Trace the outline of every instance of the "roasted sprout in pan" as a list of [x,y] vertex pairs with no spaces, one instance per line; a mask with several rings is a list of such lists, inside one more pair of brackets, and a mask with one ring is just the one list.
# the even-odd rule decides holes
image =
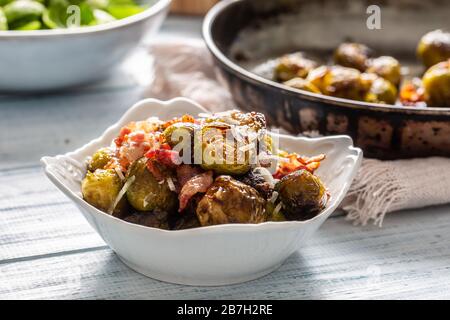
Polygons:
[[427,70],[422,79],[424,88],[425,100],[428,106],[445,107],[450,107],[450,59],[439,63],[433,66]]
[[[237,223],[259,223],[270,221],[305,220],[314,217],[324,209],[328,198],[328,193],[319,178],[314,173],[326,156],[320,155],[309,158],[277,149],[272,138],[266,130],[266,121],[263,115],[255,112],[247,113],[234,110],[229,112],[201,115],[197,118],[187,115],[164,122],[154,118],[130,123],[123,127],[110,146],[98,150],[87,161],[87,171],[81,186],[83,198],[90,204],[107,213],[131,223],[168,230],[180,230],[220,224]],[[189,157],[182,156],[190,148]]]
[[347,42],[340,45],[335,51],[333,57],[334,65],[319,65],[314,61],[306,58],[304,52],[296,52],[284,55],[275,60],[274,75],[274,80],[293,88],[313,93],[359,101],[373,103],[421,107],[449,107],[450,103],[449,94],[450,88],[448,82],[448,65],[450,57],[450,33],[440,30],[435,30],[424,35],[417,46],[417,56],[424,64],[426,71],[421,79],[404,77],[402,66],[398,60],[390,56],[376,56],[374,51],[364,44]]
[[437,30],[430,32],[423,36],[420,41],[417,48],[417,55],[422,61],[425,67],[428,68],[440,62],[450,59],[450,32],[445,32],[441,30]]

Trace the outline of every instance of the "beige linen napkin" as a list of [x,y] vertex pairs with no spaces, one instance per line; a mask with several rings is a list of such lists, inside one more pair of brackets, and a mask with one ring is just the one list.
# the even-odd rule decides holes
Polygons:
[[[450,202],[450,159],[433,157],[434,158],[390,161],[382,161],[370,159],[364,159],[362,166],[342,206],[343,210],[347,212],[347,218],[355,223],[364,225],[370,222],[380,226],[386,213],[403,209],[408,209],[441,204]],[[154,43],[150,47],[150,52],[155,58],[155,81],[146,93],[150,97],[165,99],[182,96],[192,99],[212,111],[221,111],[235,107],[229,92],[216,79],[211,58],[202,41]]]

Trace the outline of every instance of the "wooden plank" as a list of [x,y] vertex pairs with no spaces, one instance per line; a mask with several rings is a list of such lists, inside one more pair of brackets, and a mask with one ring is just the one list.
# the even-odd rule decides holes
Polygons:
[[106,245],[88,224],[75,205],[50,183],[39,167],[32,167],[23,169],[0,172],[0,262],[6,260],[14,260],[60,252],[96,247]]
[[391,299],[400,298],[419,299],[450,298],[450,249],[449,245],[450,206],[420,211],[399,213],[388,216],[383,229],[370,226],[362,228],[350,226],[343,218],[329,219],[305,247],[295,254],[277,271],[261,279],[238,285],[208,288],[173,285],[146,278],[130,270],[108,249],[100,247],[42,257],[35,259],[0,264],[0,298],[75,299],[97,298],[102,299],[162,299],[166,298],[183,299],[221,298],[236,299],[266,299],[345,298],[360,299],[364,298]]

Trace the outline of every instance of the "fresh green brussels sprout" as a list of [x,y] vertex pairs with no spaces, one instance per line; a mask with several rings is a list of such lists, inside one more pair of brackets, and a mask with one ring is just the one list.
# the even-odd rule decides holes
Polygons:
[[362,44],[356,43],[342,43],[335,51],[334,56],[334,60],[336,64],[346,67],[356,69],[362,72],[365,71],[368,65],[368,61],[372,54],[372,50],[366,46]]
[[441,30],[436,30],[428,33],[423,36],[420,41],[417,48],[417,54],[427,69],[434,65],[438,63],[446,60],[450,58],[450,32],[445,32]]
[[396,88],[400,84],[401,78],[401,66],[398,60],[392,57],[388,56],[381,56],[370,61],[370,65],[366,72],[375,74],[391,82]]
[[132,163],[127,175],[127,179],[135,179],[129,187],[126,193],[129,202],[137,211],[151,211],[156,209],[169,212],[175,209],[177,204],[177,196],[175,192],[172,192],[166,179],[161,183],[157,181],[151,172],[147,168],[147,158],[142,158]]
[[314,93],[321,93],[319,89],[313,84],[306,80],[302,78],[297,77],[283,83],[286,85],[297,89],[303,90]]
[[112,160],[114,156],[114,151],[109,148],[102,148],[95,152],[94,154],[88,162],[87,169],[92,172],[93,172],[98,169],[105,169],[106,165]]
[[279,59],[278,63],[274,70],[274,76],[275,80],[280,82],[284,82],[297,77],[304,78],[307,76],[310,71],[317,67],[317,63],[314,61],[305,57],[303,53],[299,52],[285,55]]
[[299,170],[284,177],[276,184],[275,189],[278,193],[278,199],[282,204],[282,211],[288,220],[304,220],[312,218],[325,208],[328,198],[327,192],[325,187],[319,178],[306,170]]
[[450,59],[439,63],[433,66],[427,70],[422,79],[424,89],[425,93],[425,99],[428,106],[433,107],[450,107]]
[[27,24],[32,21],[39,20],[43,13],[45,8],[42,4],[36,1],[28,0],[17,0],[6,5],[3,9],[8,22],[9,28],[14,29],[19,28]]
[[130,215],[124,218],[125,221],[136,224],[162,229],[168,230],[170,229],[169,224],[169,212],[159,210],[155,210],[151,212],[137,212]]
[[370,88],[370,84],[361,77],[361,73],[356,69],[339,66],[322,66],[311,71],[307,78],[309,82],[320,90],[323,94],[331,96],[355,100],[364,101],[366,94]]
[[369,90],[365,98],[366,102],[376,103],[389,104],[395,104],[397,97],[398,92],[396,87],[389,81],[376,75],[374,80],[373,80]]
[[219,176],[210,187],[197,206],[196,213],[200,223],[203,226],[230,223],[260,223],[266,220],[265,211],[265,201],[254,188],[236,180],[229,176]]
[[7,19],[5,15],[4,11],[0,6],[0,31],[7,30],[8,30],[8,24]]
[[114,208],[113,207],[118,196],[123,186],[122,182],[115,171],[111,169],[108,170],[98,169],[93,172],[88,171],[82,182],[81,187],[83,198],[90,204],[101,210],[116,216],[120,216],[126,213],[128,207],[125,196],[121,198]]

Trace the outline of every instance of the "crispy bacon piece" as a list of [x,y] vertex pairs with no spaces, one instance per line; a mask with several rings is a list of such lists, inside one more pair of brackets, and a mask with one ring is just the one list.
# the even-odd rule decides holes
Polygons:
[[311,157],[300,156],[294,153],[284,156],[289,161],[281,162],[279,165],[274,175],[273,174],[274,178],[279,179],[293,172],[301,169],[305,169],[312,173],[320,166],[320,162],[325,159],[325,155],[323,154]]
[[198,193],[202,193],[206,192],[213,182],[213,171],[208,171],[203,173],[196,175],[187,181],[183,186],[179,195],[179,212],[183,211],[186,207],[189,201],[194,195]]
[[166,166],[170,167],[174,167],[180,163],[179,154],[178,152],[170,149],[170,147],[168,148],[167,149],[168,145],[164,145],[159,149],[155,149],[148,151],[145,155],[146,158],[156,161]]
[[176,168],[177,180],[180,187],[180,188],[184,186],[188,180],[192,179],[191,178],[204,172],[200,167],[186,164],[182,164]]

